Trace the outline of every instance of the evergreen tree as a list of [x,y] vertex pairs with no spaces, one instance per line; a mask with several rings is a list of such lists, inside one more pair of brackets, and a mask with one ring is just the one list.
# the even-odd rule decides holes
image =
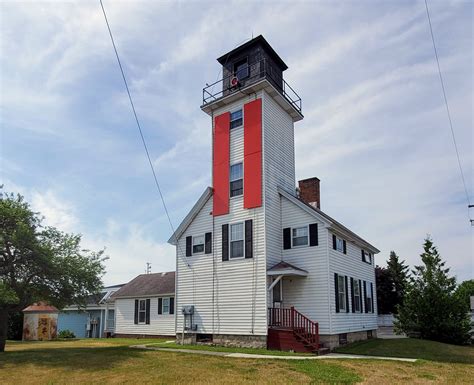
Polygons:
[[387,268],[393,287],[393,292],[392,296],[393,304],[392,313],[396,313],[397,305],[403,304],[404,297],[408,282],[408,267],[405,263],[405,261],[401,261],[395,252],[391,250],[389,259],[387,263]]
[[420,338],[459,344],[467,342],[469,338],[470,321],[463,302],[455,295],[456,281],[454,277],[449,277],[449,269],[445,265],[431,239],[427,237],[424,243],[424,251],[421,255],[422,265],[416,266],[410,279],[411,283],[407,290],[403,304],[398,306],[398,319],[395,323],[396,331]]
[[393,313],[396,299],[395,294],[393,288],[393,282],[390,274],[387,268],[376,266],[375,271],[376,280],[377,300],[377,304],[378,314],[389,314]]

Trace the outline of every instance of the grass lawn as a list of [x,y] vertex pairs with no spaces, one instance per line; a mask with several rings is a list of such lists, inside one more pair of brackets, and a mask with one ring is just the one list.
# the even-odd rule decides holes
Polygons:
[[86,384],[94,383],[117,384],[168,384],[172,383],[239,384],[303,384],[326,383],[362,383],[373,384],[396,383],[471,383],[473,367],[461,358],[457,360],[465,363],[454,362],[424,361],[413,363],[371,360],[347,360],[287,361],[264,359],[240,359],[211,356],[204,356],[162,351],[149,351],[128,348],[130,345],[160,342],[156,340],[118,339],[103,339],[43,342],[7,342],[7,352],[0,354],[0,384]]
[[460,346],[447,344],[433,341],[416,339],[395,339],[391,340],[373,339],[372,340],[362,341],[337,349],[338,353],[345,353],[367,355],[393,357],[398,357],[415,358],[439,362],[474,364],[474,346]]

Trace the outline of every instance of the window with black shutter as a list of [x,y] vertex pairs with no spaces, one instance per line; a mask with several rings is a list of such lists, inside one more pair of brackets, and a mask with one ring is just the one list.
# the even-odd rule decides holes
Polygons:
[[150,324],[150,299],[146,299],[146,305],[145,318],[145,322],[146,324]]
[[318,246],[318,224],[316,223],[314,223],[309,225],[310,244],[310,246]]
[[136,298],[135,302],[134,317],[134,324],[138,324],[138,312],[139,306],[139,302]]
[[205,234],[205,254],[209,254],[212,253],[212,233],[210,232],[206,233]]
[[349,312],[349,301],[348,284],[348,278],[349,277],[345,276],[345,292],[346,308],[346,312]]
[[188,257],[192,256],[192,236],[187,236],[186,239],[186,256]]
[[246,220],[245,223],[245,258],[252,258],[253,256],[253,221],[251,220]]
[[283,231],[283,249],[291,249],[291,228],[284,228]]
[[228,261],[229,259],[229,226],[228,224],[224,224],[223,226],[222,224],[222,261]]
[[336,272],[334,275],[335,299],[336,309],[336,313],[338,313],[340,312],[339,303],[339,290],[338,285],[339,281],[338,279],[338,275]]

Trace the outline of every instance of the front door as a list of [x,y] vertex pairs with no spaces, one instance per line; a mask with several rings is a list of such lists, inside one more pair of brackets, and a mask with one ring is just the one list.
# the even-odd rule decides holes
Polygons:
[[282,279],[280,279],[277,284],[276,283],[272,290],[272,295],[273,307],[276,308],[281,308],[282,306]]

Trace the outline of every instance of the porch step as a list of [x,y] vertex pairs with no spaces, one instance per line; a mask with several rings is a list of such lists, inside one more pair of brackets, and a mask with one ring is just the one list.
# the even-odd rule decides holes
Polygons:
[[272,328],[268,330],[267,348],[273,350],[292,351],[300,353],[312,353],[320,355],[329,353],[329,349],[322,347],[321,345],[317,346],[311,345],[304,342],[294,334],[292,330],[284,329],[278,329]]

